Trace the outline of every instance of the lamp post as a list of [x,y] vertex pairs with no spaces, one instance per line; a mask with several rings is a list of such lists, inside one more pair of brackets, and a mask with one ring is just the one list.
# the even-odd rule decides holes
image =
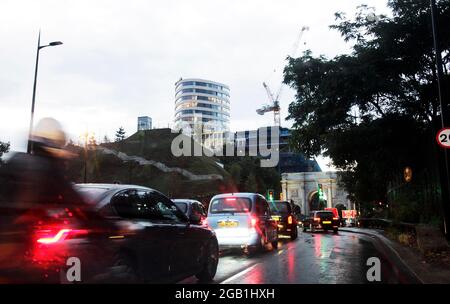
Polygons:
[[46,47],[53,46],[61,45],[63,43],[59,41],[57,41],[51,42],[47,45],[40,46],[40,32],[39,30],[37,49],[36,57],[35,70],[34,77],[33,92],[32,99],[31,114],[29,132],[27,149],[27,153],[32,153],[33,148],[33,144],[31,140],[31,138],[33,127],[34,114],[35,102],[36,89],[37,77],[38,69],[39,57],[39,53],[41,49]]
[[[450,126],[450,119],[449,115],[450,109],[450,105],[446,91],[443,87],[444,86],[443,67],[441,51],[439,44],[438,21],[438,15],[436,3],[436,0],[430,0],[431,17],[433,37],[433,42],[435,54],[437,83],[438,93],[438,98],[440,106],[441,122],[441,128],[448,127]],[[444,227],[446,236],[449,237],[450,229],[450,156],[447,149],[443,149],[437,153],[439,153],[439,167],[441,183],[441,189],[444,217]]]

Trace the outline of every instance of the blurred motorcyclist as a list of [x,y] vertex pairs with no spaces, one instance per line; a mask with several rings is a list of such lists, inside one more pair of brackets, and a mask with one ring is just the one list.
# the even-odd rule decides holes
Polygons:
[[27,253],[26,244],[32,227],[42,219],[44,212],[53,206],[66,206],[82,204],[83,200],[73,188],[64,173],[65,161],[73,155],[64,148],[66,141],[66,136],[59,122],[52,118],[44,118],[37,123],[31,138],[33,150],[31,154],[23,153],[17,153],[4,165],[0,166],[0,282],[21,282],[26,278],[22,275],[17,275],[18,270],[22,267],[21,260]]
[[41,203],[51,204],[60,202],[73,203],[81,201],[81,197],[75,192],[64,174],[65,170],[65,161],[73,155],[63,147],[66,145],[66,136],[59,122],[52,118],[44,118],[38,122],[31,137],[32,147],[32,154],[22,153],[16,153],[5,165],[0,168],[0,200],[18,203],[20,204]]

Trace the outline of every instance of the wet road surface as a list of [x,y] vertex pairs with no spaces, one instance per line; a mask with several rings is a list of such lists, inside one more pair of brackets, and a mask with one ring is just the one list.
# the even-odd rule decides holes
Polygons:
[[[367,280],[366,274],[370,267],[365,264],[370,257],[378,257],[381,262],[381,282],[374,283],[417,283],[410,280],[410,273],[404,273],[401,267],[391,264],[377,243],[371,237],[355,233],[341,232],[337,234],[321,232],[312,233],[308,232],[302,234],[299,229],[299,238],[293,242],[288,239],[281,239],[277,250],[272,250],[252,256],[245,255],[240,250],[224,252],[221,253],[217,272],[214,282],[232,284],[314,284],[361,284],[372,283]],[[197,283],[195,278],[189,278],[179,283]]]

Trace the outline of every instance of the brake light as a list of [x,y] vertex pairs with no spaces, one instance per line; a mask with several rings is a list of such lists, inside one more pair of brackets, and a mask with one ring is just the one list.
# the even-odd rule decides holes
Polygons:
[[255,218],[251,218],[251,224],[252,228],[255,228],[257,223],[257,219]]
[[333,217],[333,220],[339,220],[339,217]]
[[[38,231],[38,235],[41,236],[37,239],[37,243],[44,244],[53,244],[64,241],[67,237],[72,236],[70,237],[87,234],[87,230],[62,229],[58,229],[60,230],[44,230]],[[54,232],[57,231],[56,233]]]
[[314,221],[316,221],[320,222],[320,218],[318,217],[314,217]]
[[226,201],[236,201],[236,198],[232,197],[234,198],[226,198]]
[[293,220],[291,215],[289,215],[287,220],[288,222],[288,224],[292,224]]

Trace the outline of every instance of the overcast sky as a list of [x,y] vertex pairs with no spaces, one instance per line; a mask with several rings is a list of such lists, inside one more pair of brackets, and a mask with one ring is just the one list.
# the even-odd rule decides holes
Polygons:
[[[99,139],[106,135],[112,138],[118,127],[123,126],[128,136],[136,131],[137,116],[150,115],[155,127],[166,127],[173,124],[174,104],[174,83],[180,78],[202,78],[229,84],[231,91],[231,127],[233,131],[252,129],[272,124],[274,118],[270,113],[263,116],[256,115],[255,109],[269,101],[261,82],[266,81],[274,92],[279,89],[284,59],[291,51],[302,26],[307,26],[311,29],[304,34],[297,53],[310,49],[317,55],[322,54],[330,57],[349,51],[349,45],[345,44],[337,32],[329,30],[328,26],[334,22],[334,12],[343,11],[352,16],[357,6],[363,3],[376,7],[377,13],[387,13],[386,0],[169,0],[160,1],[68,0],[42,1],[0,0],[0,141],[10,141],[13,150],[25,150],[29,123],[38,29],[41,28],[41,44],[59,40],[63,42],[62,46],[45,48],[40,53],[35,119],[49,116],[60,120],[71,137],[76,139],[85,130],[93,131]],[[294,97],[294,92],[286,87],[280,99],[282,110],[282,125],[289,127],[292,123],[283,119],[287,116],[287,107]],[[325,160],[320,160],[321,167],[326,170]]]

